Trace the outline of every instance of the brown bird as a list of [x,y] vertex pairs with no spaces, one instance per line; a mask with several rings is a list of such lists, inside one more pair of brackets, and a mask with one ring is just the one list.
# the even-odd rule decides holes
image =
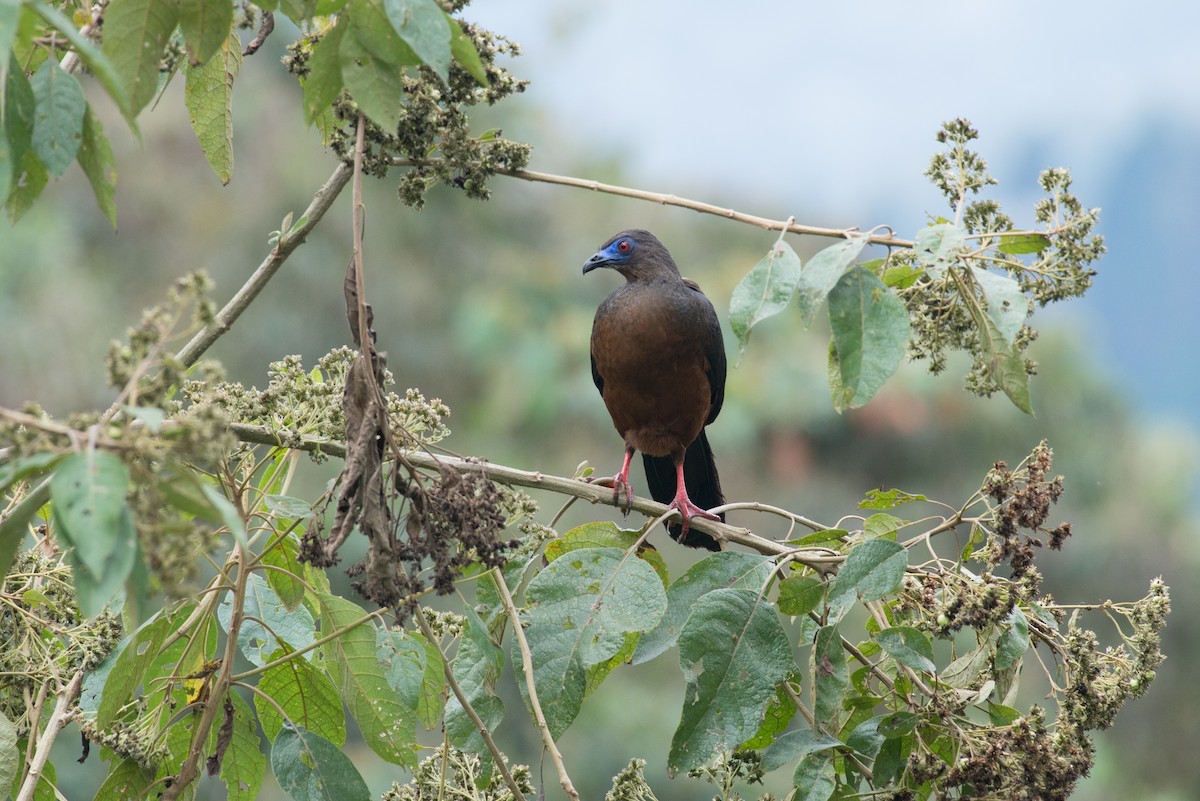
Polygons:
[[634,451],[641,451],[651,497],[678,510],[683,522],[667,524],[672,538],[685,545],[719,552],[721,543],[706,533],[688,530],[691,516],[725,520],[707,510],[724,502],[712,451],[703,430],[721,410],[726,374],[726,358],[719,322],[713,306],[693,281],[683,278],[669,252],[655,236],[644,230],[626,230],[612,237],[583,265],[583,274],[602,267],[613,268],[627,279],[598,306],[591,337],[591,372],[617,430],[626,442],[622,470],[613,478],[615,502],[624,490],[627,508],[633,499],[628,473]]

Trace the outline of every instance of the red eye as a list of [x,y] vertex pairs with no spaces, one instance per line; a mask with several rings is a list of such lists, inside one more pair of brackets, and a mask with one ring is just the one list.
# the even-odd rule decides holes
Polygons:
[[618,252],[623,254],[627,253],[632,249],[632,245],[630,241],[626,239],[618,242],[617,247]]

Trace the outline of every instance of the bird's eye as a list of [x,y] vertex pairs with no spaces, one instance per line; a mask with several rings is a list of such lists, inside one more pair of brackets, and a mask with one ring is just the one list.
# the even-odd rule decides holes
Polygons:
[[620,253],[625,254],[630,252],[632,248],[632,244],[630,240],[626,239],[622,239],[617,244],[617,251]]

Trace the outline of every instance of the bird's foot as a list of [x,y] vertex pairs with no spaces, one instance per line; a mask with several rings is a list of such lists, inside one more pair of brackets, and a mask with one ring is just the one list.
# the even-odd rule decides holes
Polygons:
[[668,505],[668,509],[675,509],[679,511],[681,518],[681,530],[677,540],[682,543],[685,539],[689,530],[690,520],[693,516],[697,516],[717,521],[721,520],[719,516],[694,504],[685,493],[679,493],[672,502]]
[[[622,472],[613,477],[612,481],[613,485],[613,501],[616,506],[622,510],[623,514],[628,515],[631,510],[633,494],[632,488],[626,473]],[[621,504],[621,495],[623,489],[625,497],[625,503]]]

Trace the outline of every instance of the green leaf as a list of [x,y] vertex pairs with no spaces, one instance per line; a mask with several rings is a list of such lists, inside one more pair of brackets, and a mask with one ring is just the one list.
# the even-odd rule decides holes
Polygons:
[[[93,801],[123,801],[145,797],[155,778],[155,770],[140,765],[132,758],[125,758],[116,763],[111,769],[94,796]],[[55,798],[53,791],[49,797]]]
[[228,44],[232,28],[234,9],[232,0],[177,0],[179,7],[179,27],[185,41],[190,63],[194,66],[208,61]]
[[1028,621],[1025,615],[1018,606],[1014,606],[1007,622],[1007,626],[996,642],[995,668],[999,671],[1003,671],[1017,665],[1029,647],[1030,642],[1029,635]]
[[409,632],[403,629],[391,630],[380,628],[377,632],[377,660],[384,669],[389,684],[417,716],[426,729],[433,729],[441,719],[446,682],[441,652],[434,643],[430,643],[418,632]]
[[479,84],[486,87],[489,83],[485,70],[474,43],[464,31],[458,22],[447,14],[446,18],[451,28],[451,51],[454,58]]
[[129,482],[128,470],[118,456],[102,451],[89,451],[64,457],[51,481],[55,517],[62,537],[73,549],[68,556],[77,566],[75,581],[81,607],[89,617],[97,614],[122,586],[131,572],[136,552],[136,536],[132,516],[125,498]]
[[1051,240],[1045,235],[1038,233],[1009,236],[1001,236],[998,248],[1001,252],[1014,255],[1019,255],[1033,253],[1039,253],[1051,245]]
[[827,801],[832,795],[836,785],[833,755],[824,751],[820,751],[806,756],[799,762],[793,774],[794,793],[789,801]]
[[178,19],[178,0],[110,0],[105,10],[103,52],[108,59],[128,99],[130,112],[127,116],[132,118],[152,100],[158,91],[160,58]]
[[32,147],[24,152],[18,169],[14,176],[6,204],[10,220],[14,224],[31,208],[48,183],[49,175],[34,151]]
[[730,325],[740,344],[740,348],[744,353],[752,328],[758,323],[783,311],[790,302],[800,281],[801,261],[789,244],[780,237],[766,255],[745,275],[734,289],[730,301]]
[[[243,603],[243,619],[238,634],[238,646],[242,653],[251,663],[261,667],[269,661],[268,656],[280,648],[280,640],[293,650],[307,647],[315,641],[313,617],[305,607],[299,606],[289,611],[275,593],[265,577],[256,571],[249,576]],[[217,609],[217,617],[224,629],[229,630],[233,608],[233,590],[227,592]]]
[[783,614],[795,617],[807,614],[815,609],[820,603],[825,591],[825,583],[814,576],[792,576],[782,581],[779,585],[779,595],[777,601],[778,610]]
[[926,271],[924,267],[910,264],[898,264],[886,268],[881,276],[881,280],[888,286],[897,289],[905,289],[913,285]]
[[764,556],[733,551],[722,551],[714,554],[696,563],[668,588],[666,595],[668,606],[663,618],[654,629],[642,635],[632,660],[633,664],[644,663],[656,657],[675,645],[696,602],[706,593],[723,588],[751,589],[757,592],[763,586],[770,574],[771,560]]
[[[233,713],[232,737],[221,761],[220,777],[227,787],[226,801],[256,801],[266,773],[266,756],[262,750],[258,724],[248,704],[239,693],[233,692],[228,696],[232,699]],[[210,732],[210,745],[215,746],[218,731],[215,727]]]
[[[260,692],[275,702],[274,705],[255,693],[255,705],[262,730],[272,743],[283,728],[285,721],[276,708],[276,703],[292,723],[316,733],[340,747],[346,743],[345,717],[336,687],[327,675],[302,656],[294,657],[263,672],[257,686]],[[287,651],[280,649],[270,654],[269,663],[285,655]]]
[[987,313],[1006,343],[1013,344],[1029,312],[1030,301],[1022,291],[1018,282],[1008,275],[1003,275],[983,269],[972,267],[971,274],[982,290],[987,303]]
[[961,296],[976,326],[982,350],[991,357],[986,364],[988,375],[993,378],[1013,403],[1021,410],[1028,414],[1033,415],[1029,386],[1029,377],[1023,356],[1017,345],[1006,340],[994,320],[983,310],[974,294],[968,291]]
[[[12,49],[12,45],[18,33],[22,4],[21,0],[0,0],[0,65],[8,65]],[[1,782],[0,787],[7,786],[8,782]],[[4,70],[0,68],[0,76],[1,78]]]
[[[835,624],[823,627],[817,632],[811,656],[811,671],[815,682],[814,716],[819,723],[835,723],[841,708],[841,701],[849,681],[849,670],[842,649],[841,636]],[[835,724],[830,730],[837,729]]]
[[276,568],[265,572],[269,584],[287,610],[292,611],[303,601],[306,589],[303,578],[308,568],[298,560],[299,544],[294,534],[278,532],[264,551],[261,558],[263,564]]
[[7,199],[25,154],[31,143],[36,102],[27,77],[15,57],[10,55],[1,64],[7,64],[7,69],[0,69],[0,88],[4,89],[0,109],[0,147],[0,200]]
[[[574,551],[548,565],[534,577],[525,593],[529,604],[526,638],[533,657],[535,686],[552,735],[557,739],[576,717],[586,691],[586,670],[611,658],[624,646],[627,633],[651,630],[663,616],[668,602],[660,579],[647,563],[616,548],[588,548]],[[525,691],[523,679],[517,685]]]
[[64,454],[49,452],[42,452],[19,457],[0,466],[0,491],[7,490],[10,486],[19,481],[23,481],[40,475],[52,468],[63,458]]
[[443,82],[447,82],[452,55],[450,46],[451,28],[446,14],[434,0],[382,0],[386,14],[393,28],[423,63],[434,71]]
[[874,759],[885,739],[883,735],[878,733],[878,727],[884,716],[873,717],[864,721],[854,728],[846,738],[845,744],[856,752],[865,756],[869,759]]
[[17,730],[12,721],[0,712],[0,787],[10,787],[17,774],[22,758],[17,748]]
[[80,147],[87,104],[82,88],[77,79],[60,68],[56,59],[48,58],[30,81],[36,102],[32,135],[32,148],[51,177],[60,177],[75,159]]
[[880,747],[872,767],[873,782],[880,786],[890,783],[899,777],[907,762],[907,755],[911,748],[911,738],[886,738]]
[[[99,80],[111,98],[116,104],[132,130],[137,134],[138,130],[135,120],[136,112],[130,108],[130,100],[123,86],[120,76],[112,63],[79,29],[74,22],[52,6],[41,2],[31,2],[26,4],[49,25],[58,31],[71,45],[91,74]],[[106,15],[105,32],[108,28]]]
[[876,600],[895,591],[900,587],[907,564],[907,552],[901,545],[889,539],[871,539],[858,544],[849,554],[830,586],[828,603],[830,619],[835,621],[840,619],[853,604],[857,595],[861,594],[864,600]]
[[929,673],[936,672],[936,667],[933,661],[932,643],[928,635],[915,628],[900,626],[881,630],[875,639],[886,653],[898,662],[911,668]]
[[267,510],[276,517],[289,521],[297,521],[312,518],[314,514],[309,502],[303,499],[277,494],[269,494],[264,497],[263,501]]
[[352,25],[351,33],[343,37],[339,52],[341,73],[347,90],[363,112],[377,125],[386,131],[393,132],[397,130],[403,105],[403,67],[378,57],[362,43]]
[[811,258],[801,271],[797,291],[797,302],[805,328],[810,326],[817,312],[841,277],[866,244],[867,240],[865,236],[850,235],[843,241],[834,244],[820,251]]
[[841,741],[828,735],[815,733],[812,729],[806,728],[787,732],[781,736],[770,746],[764,750],[762,766],[765,772],[773,771],[802,757],[815,753],[844,745]]
[[117,212],[114,196],[117,175],[114,154],[99,120],[88,106],[84,119],[81,144],[77,154],[77,159],[91,186],[99,207],[115,230],[117,222]]
[[228,184],[232,176],[234,157],[232,107],[233,84],[242,62],[240,41],[235,31],[227,35],[224,46],[218,49],[215,55],[198,66],[186,65],[184,71],[186,80],[185,99],[192,127],[208,162],[223,184]]
[[[417,763],[415,751],[415,717],[388,683],[385,672],[376,659],[376,639],[374,626],[362,623],[346,631],[322,647],[342,699],[362,731],[364,740],[375,753],[387,761],[413,769]],[[351,602],[335,595],[320,595],[324,634],[345,628],[365,616],[364,610]]]
[[172,630],[172,620],[162,612],[147,621],[128,638],[107,673],[99,703],[96,710],[96,723],[98,728],[105,729],[114,721],[123,707],[134,695],[134,691],[142,684],[148,670],[160,653],[163,643]]
[[864,520],[863,527],[864,535],[869,538],[885,537],[894,540],[897,531],[906,524],[906,521],[892,515],[880,512],[869,516]]
[[988,702],[987,706],[990,722],[996,726],[1008,726],[1021,717],[1020,711],[1012,707]]
[[837,410],[862,406],[870,400],[899,366],[910,338],[910,328],[907,309],[901,299],[872,273],[856,266],[841,276],[828,298],[832,337],[841,387],[833,399]]
[[248,541],[244,522],[236,507],[227,499],[218,487],[206,482],[200,481],[199,486],[201,493],[208,502],[209,506],[218,514],[217,521],[222,522],[230,532],[236,542],[246,548]]
[[[628,550],[641,538],[642,531],[621,529],[612,521],[599,521],[580,525],[568,531],[559,538],[548,542],[544,551],[546,561],[551,562],[568,552],[584,548],[611,547]],[[650,564],[666,587],[670,581],[667,566],[660,552],[651,547],[643,547],[637,553],[637,557]]]
[[960,689],[977,688],[979,684],[978,679],[990,665],[990,658],[986,648],[975,648],[961,655],[952,661],[939,675],[940,680],[952,687]]
[[7,575],[16,554],[28,533],[28,521],[51,499],[51,480],[47,479],[38,484],[14,507],[7,509],[4,515],[0,515],[0,575]]
[[768,748],[778,740],[799,710],[785,686],[789,682],[799,685],[801,679],[794,671],[778,685],[775,693],[768,702],[760,725],[754,736],[740,745],[738,750],[756,750]]
[[347,24],[334,24],[325,30],[320,39],[314,47],[308,62],[309,74],[302,79],[305,116],[306,122],[310,124],[316,121],[321,114],[329,109],[344,86],[339,52]]
[[[495,694],[494,689],[504,663],[504,653],[491,641],[487,626],[471,607],[467,606],[465,610],[467,625],[452,663],[454,674],[469,702],[491,733],[503,718],[504,708],[502,700]],[[447,703],[445,713],[446,732],[451,744],[480,755],[487,760],[486,765],[490,767],[490,755],[479,733],[456,697],[452,696]]]
[[909,711],[897,711],[884,716],[878,722],[878,732],[886,738],[893,738],[902,737],[913,732],[920,723],[922,718],[917,714]]
[[928,497],[918,494],[911,494],[898,489],[888,490],[869,490],[864,500],[859,503],[859,509],[866,509],[884,511],[909,502],[918,501],[927,501]]
[[966,245],[965,235],[962,229],[951,223],[939,223],[924,227],[916,234],[914,252],[916,253],[919,263],[925,265],[935,272],[945,269],[957,258],[958,254]]
[[351,761],[340,748],[317,734],[302,728],[287,726],[275,740],[271,753],[271,767],[280,788],[297,801],[370,801],[371,797],[368,786]]
[[773,606],[749,589],[716,589],[702,596],[696,603],[679,637],[680,663],[687,683],[680,723],[673,737],[668,759],[668,771],[672,776],[703,764],[716,752],[732,749],[755,734],[761,722],[764,706],[795,665],[791,645]]

